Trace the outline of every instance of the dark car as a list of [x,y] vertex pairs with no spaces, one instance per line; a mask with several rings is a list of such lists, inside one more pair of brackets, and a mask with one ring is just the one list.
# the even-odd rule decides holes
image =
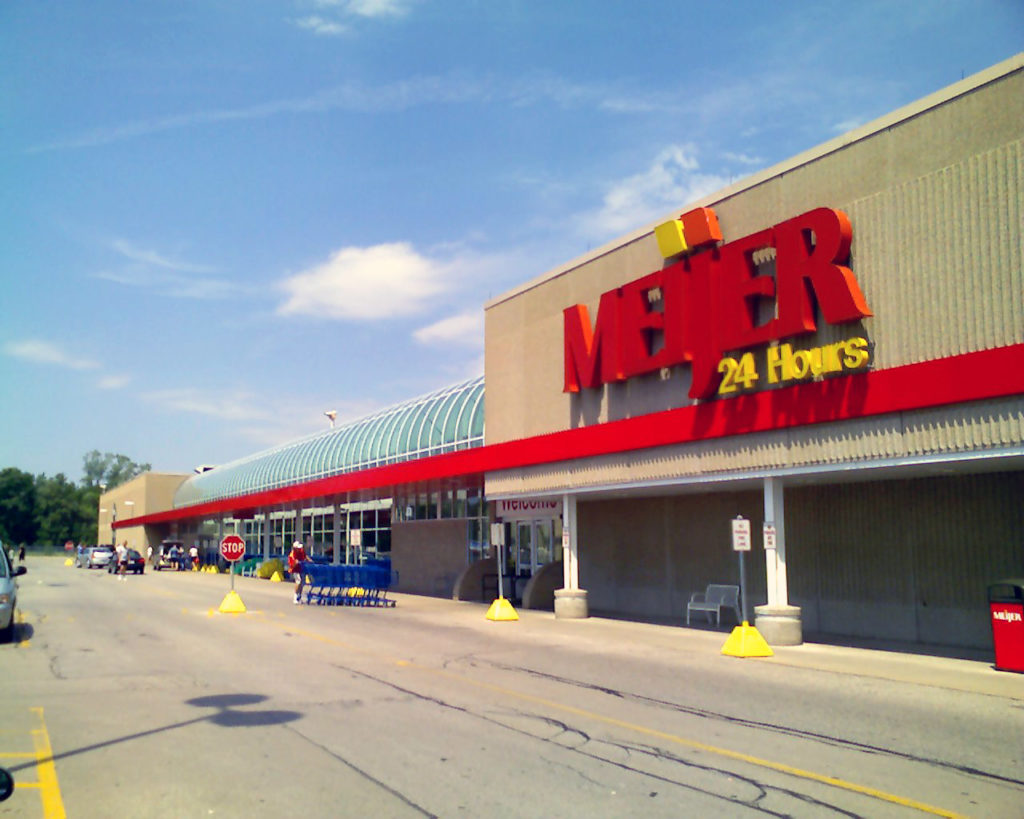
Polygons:
[[136,550],[132,549],[127,549],[125,553],[125,558],[122,562],[115,558],[108,563],[108,573],[114,573],[119,571],[122,563],[124,564],[124,569],[126,573],[142,574],[145,568],[145,561],[141,554]]
[[157,571],[168,569],[178,571],[186,569],[187,559],[183,543],[179,541],[162,541],[159,552],[155,558],[154,569]]

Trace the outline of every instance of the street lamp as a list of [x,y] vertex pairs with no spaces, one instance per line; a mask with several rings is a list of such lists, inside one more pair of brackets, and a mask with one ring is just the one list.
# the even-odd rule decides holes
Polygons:
[[[131,500],[125,500],[124,502],[125,506],[132,507],[136,504]],[[129,507],[128,514],[131,518],[133,510]],[[124,544],[127,546],[127,539]],[[134,546],[134,540],[133,543]]]

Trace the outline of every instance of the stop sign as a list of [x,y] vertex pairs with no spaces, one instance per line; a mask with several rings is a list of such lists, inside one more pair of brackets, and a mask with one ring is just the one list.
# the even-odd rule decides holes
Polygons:
[[229,562],[234,562],[239,560],[244,556],[246,544],[243,538],[234,534],[224,536],[220,544],[220,553],[225,560]]

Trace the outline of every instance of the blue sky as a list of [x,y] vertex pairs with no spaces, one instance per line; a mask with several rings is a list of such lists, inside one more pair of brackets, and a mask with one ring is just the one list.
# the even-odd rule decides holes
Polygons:
[[0,465],[78,479],[86,451],[120,452],[159,471],[189,471],[200,463],[222,463],[325,427],[328,408],[350,419],[481,373],[485,300],[709,193],[1020,52],[1024,6],[1019,0],[953,0],[909,2],[527,2],[523,0],[91,0],[0,3],[0,294]]

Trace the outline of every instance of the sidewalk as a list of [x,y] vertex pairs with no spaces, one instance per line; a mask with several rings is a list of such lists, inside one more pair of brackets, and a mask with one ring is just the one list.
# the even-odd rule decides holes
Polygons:
[[[925,647],[878,643],[880,648],[865,648],[806,641],[800,646],[773,647],[774,656],[770,658],[744,658],[722,657],[723,661],[742,663],[768,663],[823,672],[868,677],[1024,701],[1024,674],[994,670],[992,659],[965,659],[920,653]],[[663,625],[592,616],[584,620],[556,620],[552,612],[515,609],[520,619],[514,623],[495,623],[486,619],[487,604],[395,593],[390,593],[403,615],[426,619],[457,620],[460,626],[496,631],[521,629],[530,633],[568,639],[582,638],[647,648],[653,651],[698,655],[709,658],[721,655],[721,648],[730,633],[729,629],[689,628],[683,625]]]

